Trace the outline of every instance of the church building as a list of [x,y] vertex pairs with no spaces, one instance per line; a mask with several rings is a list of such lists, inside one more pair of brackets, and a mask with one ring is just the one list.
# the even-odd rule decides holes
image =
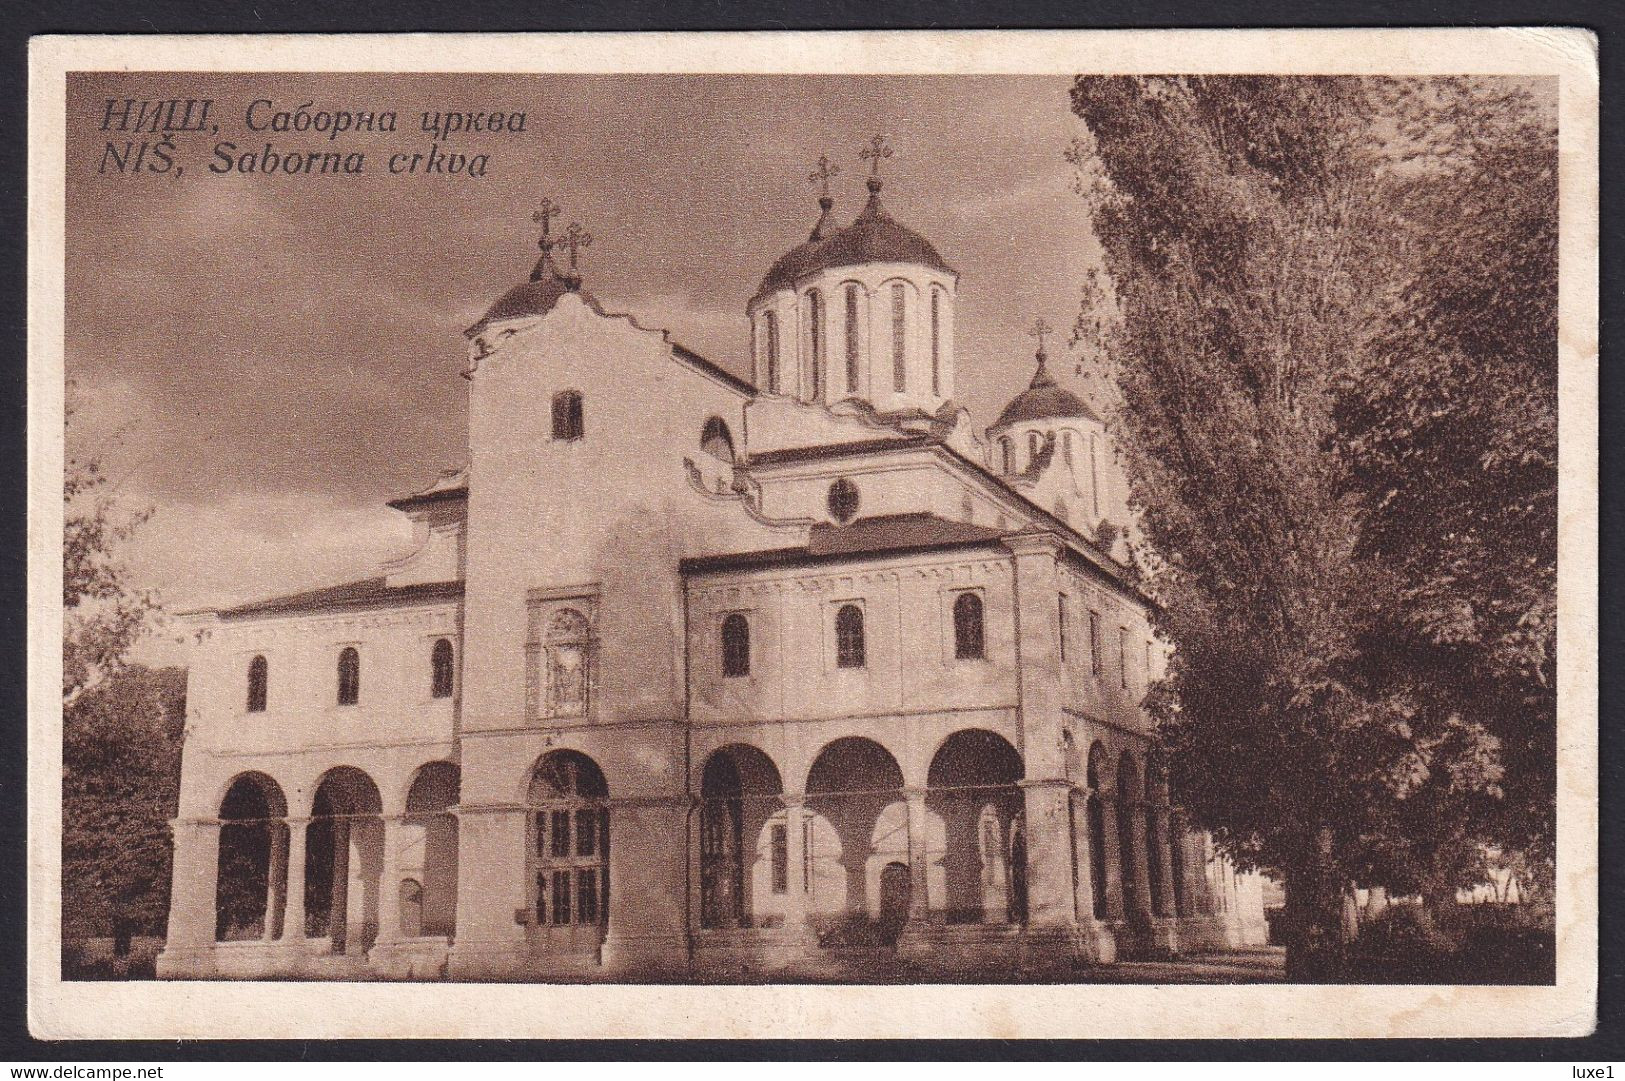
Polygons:
[[865,203],[851,224],[837,225],[827,179],[812,233],[771,265],[749,302],[751,377],[744,380],[595,298],[576,269],[586,233],[552,228],[557,209],[543,202],[539,261],[469,329],[467,463],[389,504],[412,522],[416,547],[368,579],[196,615],[170,915],[159,975],[172,978],[621,979],[840,978],[850,965],[903,964],[950,973],[1080,966],[1263,943],[1262,892],[1182,823],[1140,701],[1164,658],[1108,523],[1128,519],[1101,418],[1050,373],[1041,336],[1032,380],[985,429],[956,401],[955,309],[963,279],[937,248],[882,207],[878,139]]

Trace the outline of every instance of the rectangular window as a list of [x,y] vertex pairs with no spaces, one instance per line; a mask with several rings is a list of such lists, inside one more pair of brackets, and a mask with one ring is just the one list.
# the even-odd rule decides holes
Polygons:
[[577,855],[585,857],[594,855],[596,848],[596,826],[597,812],[590,809],[581,809],[576,812],[577,840]]
[[1126,690],[1129,686],[1127,664],[1129,631],[1127,627],[1121,627],[1119,637],[1119,669],[1121,686]]
[[1064,665],[1067,660],[1067,630],[1068,616],[1066,595],[1063,593],[1058,596],[1058,649],[1060,662]]
[[546,831],[547,815],[545,811],[534,815],[535,837],[535,849],[537,857],[543,857],[547,856],[546,841]]
[[545,925],[547,918],[547,898],[549,877],[547,872],[543,871],[538,873],[536,877],[535,904],[535,921],[538,926]]
[[1146,685],[1148,686],[1151,680],[1153,660],[1153,643],[1150,639],[1145,642],[1144,663],[1144,667],[1143,671]]
[[891,289],[892,309],[892,340],[894,391],[902,394],[906,389],[906,308],[905,287],[901,284],[894,284]]
[[769,311],[765,315],[767,386],[768,392],[776,394],[780,392],[780,349],[778,319],[775,312]]
[[771,857],[772,891],[777,894],[786,893],[788,888],[787,826],[781,823],[772,825],[771,836]]
[[941,292],[933,289],[931,297],[931,387],[933,395],[940,395],[940,306]]
[[1095,434],[1091,433],[1089,437],[1089,456],[1090,488],[1092,511],[1094,518],[1098,521],[1101,516],[1101,512],[1099,492],[1099,477],[1097,457],[1097,443]]
[[859,370],[858,354],[859,344],[858,311],[858,286],[848,285],[845,290],[845,355],[846,389],[849,394],[858,393]]
[[1100,630],[1100,619],[1099,614],[1092,610],[1088,612],[1089,624],[1089,645],[1091,674],[1096,677],[1100,676],[1102,665]]
[[584,925],[591,925],[598,923],[598,898],[597,873],[595,869],[583,869],[576,872],[577,884],[577,922]]
[[552,872],[552,924],[557,925],[568,925],[571,921],[571,909],[572,905],[570,872],[565,869]]
[[571,815],[566,809],[552,812],[551,827],[551,855],[558,858],[569,857],[572,832],[571,827]]
[[809,398],[815,401],[821,396],[822,388],[821,384],[824,361],[824,348],[822,331],[823,313],[821,294],[815,291],[808,295],[809,339]]

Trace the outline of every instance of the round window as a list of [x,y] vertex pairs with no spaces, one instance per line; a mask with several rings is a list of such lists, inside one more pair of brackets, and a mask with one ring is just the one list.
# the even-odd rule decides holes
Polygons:
[[830,486],[828,494],[828,508],[832,517],[843,524],[852,520],[858,511],[860,499],[858,488],[855,483],[846,478],[840,478]]

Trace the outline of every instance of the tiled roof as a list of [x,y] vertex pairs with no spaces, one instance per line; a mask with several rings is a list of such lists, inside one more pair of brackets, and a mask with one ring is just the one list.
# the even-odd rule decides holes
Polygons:
[[928,240],[895,220],[881,207],[878,197],[879,181],[872,181],[870,199],[853,224],[826,235],[827,212],[809,240],[792,249],[773,264],[755,293],[759,297],[778,289],[789,287],[802,276],[824,269],[871,263],[914,263],[951,274],[953,270]]
[[386,577],[376,577],[364,580],[262,600],[220,611],[220,618],[230,618],[394,606],[429,601],[461,598],[464,590],[462,581],[426,583],[389,587]]
[[1041,359],[1039,367],[1028,387],[1008,403],[990,430],[1025,421],[1077,417],[1082,417],[1099,422],[1100,418],[1083,399],[1058,384],[1048,372]]
[[839,561],[859,557],[987,545],[1006,535],[1007,531],[944,519],[929,513],[908,513],[860,519],[844,527],[823,523],[812,526],[807,546],[683,559],[681,569],[684,574],[825,561]]
[[942,440],[935,435],[924,434],[898,438],[887,438],[841,443],[823,444],[769,451],[750,455],[748,460],[750,465],[765,465],[909,449],[941,444]]

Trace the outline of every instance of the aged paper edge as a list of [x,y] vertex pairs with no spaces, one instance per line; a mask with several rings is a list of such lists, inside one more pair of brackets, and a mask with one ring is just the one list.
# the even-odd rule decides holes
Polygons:
[[[43,1039],[467,1037],[616,1038],[1072,1038],[1543,1037],[1584,1035],[1595,1027],[1597,974],[1597,519],[1598,75],[1594,34],[1562,27],[1386,30],[926,31],[452,35],[40,37],[31,42],[29,123],[29,869],[28,1014],[32,1034]],[[1559,851],[1556,985],[1551,987],[996,985],[813,986],[229,983],[64,983],[60,978],[61,712],[55,689],[61,669],[61,478],[63,469],[65,73],[98,70],[637,73],[1072,74],[1080,72],[1489,74],[1558,76],[1560,121]]]

